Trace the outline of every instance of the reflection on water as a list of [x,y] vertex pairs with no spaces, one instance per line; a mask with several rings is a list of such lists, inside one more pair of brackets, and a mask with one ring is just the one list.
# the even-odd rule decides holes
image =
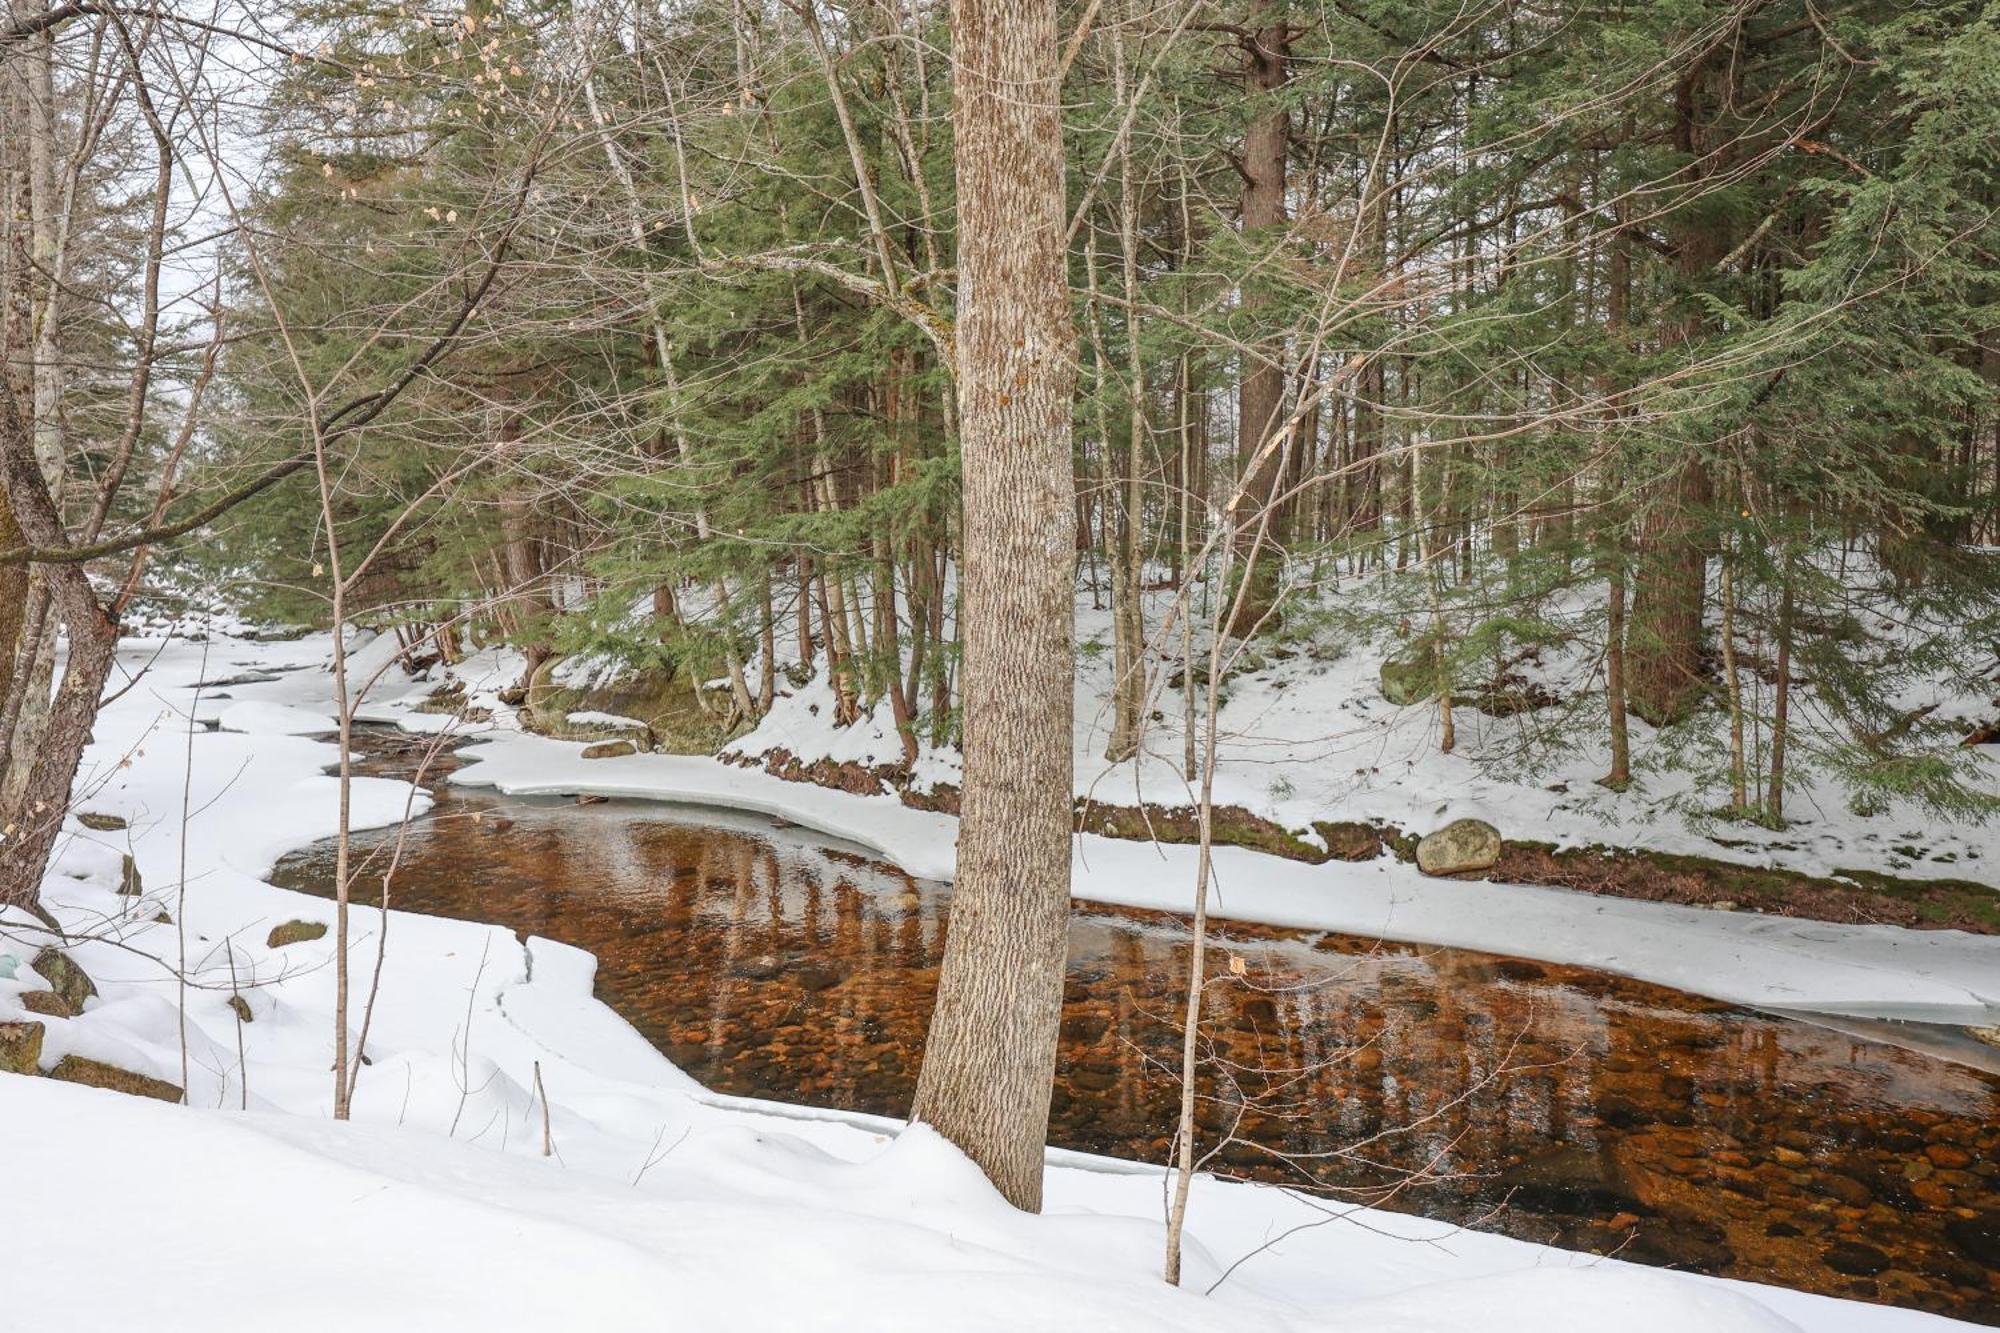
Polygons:
[[[1470,953],[1225,924],[1211,962],[1202,1139],[1217,1173],[1314,1186],[1350,1198],[1635,1260],[1884,1301],[2000,1324],[2000,1078],[1914,1052],[1585,970]],[[497,922],[588,948],[601,959],[597,993],[683,1068],[716,1091],[897,1115],[908,1112],[951,893],[831,844],[754,819],[629,802],[522,801],[446,788],[433,815],[413,827],[393,891],[398,908]],[[1132,1158],[1164,1162],[1177,1101],[1178,1021],[1188,950],[1175,918],[1079,907],[1073,920],[1052,1142]],[[330,893],[331,849],[325,844],[286,859],[279,883]],[[375,737],[372,771],[410,773],[406,744]],[[394,835],[380,831],[357,840],[378,849]]]

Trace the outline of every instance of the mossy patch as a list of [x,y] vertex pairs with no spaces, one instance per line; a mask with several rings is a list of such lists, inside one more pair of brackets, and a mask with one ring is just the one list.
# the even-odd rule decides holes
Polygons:
[[314,941],[323,938],[327,933],[327,926],[323,923],[295,919],[274,926],[267,937],[267,947],[275,949],[298,943]]
[[[610,684],[585,689],[561,685],[554,681],[554,672],[561,659],[552,658],[537,669],[522,705],[522,724],[531,731],[557,739],[591,742],[630,740],[641,750],[665,753],[712,755],[733,737],[721,718],[704,711],[683,673],[643,672]],[[574,723],[568,720],[571,713],[596,713],[633,719],[637,726],[625,727],[596,722]]]
[[2000,896],[1991,887],[1967,880],[1901,878],[1872,871],[1842,870],[1828,878],[1777,868],[1752,866],[1690,854],[1596,846],[1557,850],[1550,844],[1509,841],[1491,879],[1563,887],[1622,897],[1713,907],[1724,905],[1776,915],[1837,922],[1894,924],[1910,928],[1954,928],[1982,934],[2000,934]]
[[38,1073],[44,1034],[44,1024],[32,1021],[0,1022],[0,1072],[32,1075]]
[[32,964],[33,970],[49,982],[52,989],[70,1008],[72,1013],[81,1013],[86,1000],[98,993],[94,983],[68,955],[53,947],[46,947],[38,953]]

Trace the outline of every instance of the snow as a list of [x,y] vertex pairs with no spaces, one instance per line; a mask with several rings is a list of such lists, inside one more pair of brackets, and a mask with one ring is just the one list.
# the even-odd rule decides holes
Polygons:
[[[351,1124],[328,1120],[334,937],[272,949],[264,936],[279,921],[330,921],[332,904],[261,882],[282,851],[334,831],[333,746],[293,733],[301,717],[329,711],[324,636],[291,643],[128,643],[120,663],[146,673],[104,713],[79,783],[78,806],[131,821],[112,833],[69,826],[43,896],[102,992],[78,1019],[48,1019],[44,1066],[74,1050],[189,1086],[185,1108],[34,1079],[0,1075],[0,1119],[18,1149],[0,1160],[0,1195],[32,1210],[34,1225],[14,1229],[0,1325],[43,1330],[417,1327],[474,1330],[729,1328],[1340,1330],[1356,1333],[1581,1333],[1609,1328],[1737,1333],[1918,1333],[1966,1326],[1927,1315],[1637,1267],[1393,1214],[1334,1208],[1281,1190],[1200,1179],[1191,1204],[1187,1290],[1159,1283],[1162,1179],[1148,1166],[1052,1152],[1043,1216],[1008,1210],[966,1160],[928,1131],[870,1117],[721,1097],[702,1090],[590,995],[595,960],[563,944],[482,925],[355,907],[351,963],[363,994],[381,946],[387,950]],[[705,761],[641,755],[588,765],[593,782],[813,814],[948,869],[950,821]],[[577,779],[576,746],[497,732],[467,776],[557,787]],[[1301,895],[1349,889],[1289,863],[1229,857],[1222,865],[1232,906],[1313,908]],[[0,1022],[16,1020],[45,929],[18,912],[0,924]],[[185,710],[220,659],[278,677],[234,688],[244,731],[192,728]],[[1083,841],[1085,871],[1136,894],[1178,872],[1150,847]],[[406,783],[363,777],[353,787],[357,825],[381,825],[426,805]],[[402,718],[429,687],[388,671],[367,712]],[[508,679],[497,654],[457,669],[476,694]],[[146,879],[143,899],[115,894],[121,856],[131,854]],[[357,661],[388,663],[379,644],[357,643]],[[240,991],[255,1019],[240,1025],[227,1000]],[[555,1153],[541,1156],[545,1114]]]
[[[1597,785],[1609,762],[1600,661],[1591,632],[1519,672],[1569,705],[1495,718],[1463,702],[1455,709],[1456,749],[1442,754],[1436,705],[1396,706],[1382,697],[1381,664],[1409,649],[1393,635],[1354,628],[1358,611],[1381,608],[1400,593],[1392,573],[1333,586],[1298,591],[1288,609],[1302,627],[1271,642],[1255,641],[1230,662],[1220,712],[1214,799],[1303,832],[1315,821],[1378,821],[1423,834],[1461,817],[1488,819],[1508,837],[1568,847],[1601,844],[1680,853],[1826,876],[1853,869],[1994,883],[2000,860],[2000,819],[1952,823],[1903,804],[1869,816],[1856,813],[1842,790],[1799,758],[1835,743],[1837,732],[1806,686],[1794,704],[1792,823],[1781,831],[1711,817],[1722,796],[1669,762],[1675,747],[1701,749],[1719,764],[1722,718],[1710,717],[1712,735],[1670,737],[1632,718],[1633,786],[1619,794]],[[1103,758],[1111,735],[1113,671],[1111,614],[1078,597],[1074,749],[1074,794],[1110,804],[1190,805],[1194,797],[1182,770],[1184,697],[1167,683],[1179,670],[1180,640],[1153,644],[1152,691],[1137,758],[1112,765]],[[808,765],[821,757],[876,766],[902,764],[902,747],[886,704],[845,729],[834,724],[830,686],[817,677],[803,689],[781,692],[771,713],[727,751],[754,759],[780,747]],[[1912,679],[1898,690],[1898,708],[1937,707],[1936,719],[1989,719],[1996,683],[1990,675],[1958,680]],[[960,781],[960,755],[925,743],[912,770],[914,787],[927,789]],[[1550,610],[1551,619],[1582,629],[1603,605],[1601,584],[1566,593]],[[1967,751],[1976,788],[2000,796],[2000,768]],[[1175,593],[1149,593],[1146,623],[1157,635]],[[1857,606],[1864,605],[1865,571],[1849,571]],[[1207,639],[1196,635],[1197,673],[1206,668]],[[1906,631],[1883,620],[1874,630],[1888,637]]]
[[[1741,1004],[1846,1015],[1974,1025],[2000,1019],[2000,938],[1957,931],[1914,931],[1891,926],[1847,925],[1596,896],[1557,888],[1433,879],[1396,860],[1313,865],[1226,846],[1214,850],[1214,911],[1225,918],[1464,948],[1597,968]],[[474,761],[453,775],[453,781],[518,795],[584,793],[753,810],[859,844],[921,878],[951,879],[956,819],[904,806],[892,796],[860,797],[694,756],[642,755],[584,762],[578,746],[512,733],[487,739],[461,752]],[[1075,839],[1072,890],[1079,899],[1184,912],[1191,907],[1197,849],[1085,836]]]

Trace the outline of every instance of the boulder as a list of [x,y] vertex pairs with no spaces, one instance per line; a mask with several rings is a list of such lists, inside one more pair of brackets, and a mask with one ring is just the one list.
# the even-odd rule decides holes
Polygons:
[[318,940],[327,934],[327,926],[323,923],[294,919],[273,927],[267,938],[267,947],[275,949],[302,942]]
[[1385,660],[1380,669],[1380,689],[1385,699],[1398,706],[1405,707],[1425,702],[1439,694],[1440,683],[1437,665],[1426,657],[1413,660]]
[[81,1013],[87,999],[98,994],[94,984],[78,965],[65,954],[51,946],[40,951],[31,965],[34,971],[47,980],[54,991],[68,1006],[72,1013]]
[[79,1011],[74,1008],[55,991],[38,989],[22,992],[17,998],[24,1009],[42,1016],[65,1018],[74,1017]]
[[34,1075],[38,1073],[45,1026],[41,1022],[19,1021],[0,1023],[0,1072]]
[[176,1103],[182,1101],[182,1089],[177,1085],[102,1062],[68,1054],[62,1058],[50,1073],[50,1077],[63,1081]]
[[1502,840],[1499,831],[1492,824],[1476,819],[1460,819],[1420,839],[1416,853],[1419,870],[1428,875],[1448,875],[1487,869],[1496,864],[1501,854]]
[[587,760],[604,759],[622,757],[637,753],[638,747],[632,740],[613,740],[590,745],[583,749],[580,757]]
[[122,817],[108,813],[84,811],[78,813],[77,818],[85,828],[99,832],[109,832],[128,829],[128,822]]

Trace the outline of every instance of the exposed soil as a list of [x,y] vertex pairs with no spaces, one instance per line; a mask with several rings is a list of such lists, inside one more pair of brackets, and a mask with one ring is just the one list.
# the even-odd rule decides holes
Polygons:
[[1598,847],[1558,851],[1545,844],[1508,841],[1499,862],[1491,871],[1466,877],[1562,887],[1618,897],[1755,911],[1776,915],[1842,923],[1879,923],[1919,929],[1951,928],[1982,934],[2000,934],[2000,891],[1971,881],[1906,879],[1864,871],[1843,872],[1843,878],[1824,878],[1688,855]]

